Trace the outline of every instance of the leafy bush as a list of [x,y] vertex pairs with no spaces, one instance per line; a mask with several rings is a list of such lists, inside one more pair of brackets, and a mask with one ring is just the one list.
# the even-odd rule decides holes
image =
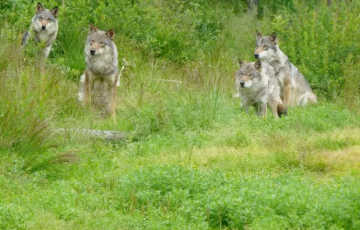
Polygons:
[[274,177],[263,174],[257,176],[251,175],[240,175],[235,179],[233,175],[229,175],[216,171],[202,172],[197,170],[174,166],[154,167],[138,170],[121,178],[121,191],[118,191],[118,198],[114,206],[125,212],[141,212],[144,217],[151,218],[150,209],[160,209],[163,215],[169,215],[173,212],[179,213],[187,221],[196,223],[204,221],[212,228],[219,228],[244,229],[251,227],[258,229],[268,229],[269,225],[265,227],[265,223],[271,223],[281,229],[288,228],[294,229],[299,228],[334,228],[357,229],[359,225],[357,214],[360,205],[357,194],[358,184],[351,180],[345,179],[334,180],[328,183],[312,182],[305,175],[295,171],[282,176]]
[[328,8],[324,3],[315,8],[298,4],[297,8],[302,7],[301,13],[293,14],[287,14],[283,16],[278,16],[273,22],[273,29],[278,33],[281,42],[280,47],[289,57],[292,62],[296,65],[310,82],[313,88],[319,93],[323,93],[327,96],[332,98],[339,95],[344,87],[344,74],[349,67],[346,63],[349,53],[356,57],[360,54],[360,50],[357,44],[359,37],[354,25],[360,24],[359,18],[360,6],[358,1],[347,2],[338,1]]

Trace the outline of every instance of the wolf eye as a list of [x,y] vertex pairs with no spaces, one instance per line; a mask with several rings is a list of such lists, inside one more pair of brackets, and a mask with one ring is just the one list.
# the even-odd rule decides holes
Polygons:
[[40,16],[39,19],[40,20],[42,20],[44,18]]
[[104,45],[105,44],[104,41],[100,41],[100,45]]
[[90,42],[93,43],[96,41],[93,39],[91,39]]
[[265,46],[264,45],[264,49],[267,50],[268,50],[269,47]]

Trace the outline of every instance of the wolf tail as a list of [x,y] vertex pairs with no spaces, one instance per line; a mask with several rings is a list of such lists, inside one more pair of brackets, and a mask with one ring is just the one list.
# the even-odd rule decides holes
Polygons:
[[315,94],[311,92],[308,92],[303,95],[302,96],[300,99],[298,104],[301,106],[304,106],[308,104],[316,104],[317,102],[317,98]]
[[81,74],[80,81],[80,86],[81,84],[80,90],[78,94],[78,100],[83,103],[85,102],[84,88],[85,80],[85,74],[83,74],[82,76]]
[[287,107],[282,103],[278,103],[277,106],[277,110],[279,117],[284,116],[282,115],[286,116],[287,114]]

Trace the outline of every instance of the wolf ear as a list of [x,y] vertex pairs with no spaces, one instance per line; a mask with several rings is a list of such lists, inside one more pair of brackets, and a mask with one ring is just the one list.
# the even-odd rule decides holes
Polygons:
[[114,41],[115,35],[114,31],[112,29],[107,32],[106,33],[107,36],[113,41]]
[[256,34],[256,36],[257,40],[261,38],[262,36],[262,35],[259,31],[255,30]]
[[89,34],[93,33],[98,31],[98,30],[94,25],[90,23],[89,28]]
[[271,42],[272,41],[275,45],[278,43],[278,39],[276,34],[274,31],[270,36],[269,38]]
[[261,65],[261,61],[259,60],[257,60],[254,65],[255,69],[258,69],[256,70],[261,71],[262,66]]
[[244,66],[246,64],[245,61],[244,61],[240,59],[238,59],[238,63],[240,68]]
[[44,7],[42,6],[40,2],[38,2],[37,5],[36,9],[38,14],[38,12],[44,11]]
[[56,19],[58,12],[58,6],[56,6],[50,11],[54,16]]

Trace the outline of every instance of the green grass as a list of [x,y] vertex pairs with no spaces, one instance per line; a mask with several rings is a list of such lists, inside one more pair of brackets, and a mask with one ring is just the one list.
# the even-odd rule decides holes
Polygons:
[[[41,63],[36,62],[36,48],[29,47],[25,53],[19,48],[21,32],[28,20],[16,18],[10,9],[33,15],[33,9],[20,1],[11,8],[4,8],[0,23],[4,26],[0,33],[0,118],[0,229],[328,229],[359,229],[360,145],[359,85],[356,75],[358,69],[356,48],[352,56],[346,56],[343,67],[317,62],[306,65],[308,58],[314,58],[317,37],[308,37],[313,43],[303,46],[300,51],[287,44],[297,44],[299,37],[315,23],[326,21],[325,17],[333,8],[318,8],[322,16],[318,21],[306,21],[297,12],[299,5],[290,3],[292,10],[278,9],[286,18],[295,15],[293,25],[302,25],[292,29],[289,37],[281,27],[284,18],[269,14],[271,23],[265,23],[266,18],[258,20],[249,12],[237,17],[225,4],[198,7],[205,2],[167,4],[160,1],[150,1],[142,4],[123,0],[123,9],[116,9],[112,0],[105,4],[112,9],[107,16],[103,13],[108,8],[103,4],[89,3],[95,12],[82,17],[75,12],[89,5],[86,1],[61,6],[60,22],[70,25],[62,29],[49,59],[41,72]],[[240,100],[234,97],[234,72],[237,68],[237,56],[251,61],[255,28],[269,33],[274,28],[279,29],[279,34],[284,36],[281,45],[305,74],[311,72],[310,82],[322,85],[316,89],[319,104],[302,108],[289,108],[289,115],[277,120],[269,112],[267,118],[257,118],[253,109],[248,115],[239,107]],[[129,62],[118,89],[116,122],[110,119],[101,120],[92,108],[82,107],[77,100],[78,80],[84,68],[83,48],[88,22],[104,23],[98,18],[118,17],[128,10],[120,23],[111,22],[117,33],[115,41],[119,49],[120,58],[124,57]],[[120,140],[105,140],[73,132],[61,132],[58,128],[73,129],[119,130],[129,132],[128,138]],[[345,34],[358,20],[352,17],[359,8],[356,3],[340,4],[339,13],[348,12],[349,25],[339,24]],[[342,42],[340,47],[353,45],[349,40],[339,41],[337,35],[329,41],[328,48],[337,41]],[[326,32],[322,28],[319,36],[325,37],[332,32],[333,27]],[[335,54],[329,53],[326,60],[336,59]],[[315,12],[308,8],[304,14],[311,15]],[[146,22],[154,29],[149,35]],[[327,52],[324,47],[317,47],[322,53]],[[229,14],[217,18],[218,12]],[[169,29],[163,25],[168,18]],[[161,6],[167,11],[162,15]],[[173,45],[179,50],[170,50]],[[141,12],[145,17],[137,18]]]

